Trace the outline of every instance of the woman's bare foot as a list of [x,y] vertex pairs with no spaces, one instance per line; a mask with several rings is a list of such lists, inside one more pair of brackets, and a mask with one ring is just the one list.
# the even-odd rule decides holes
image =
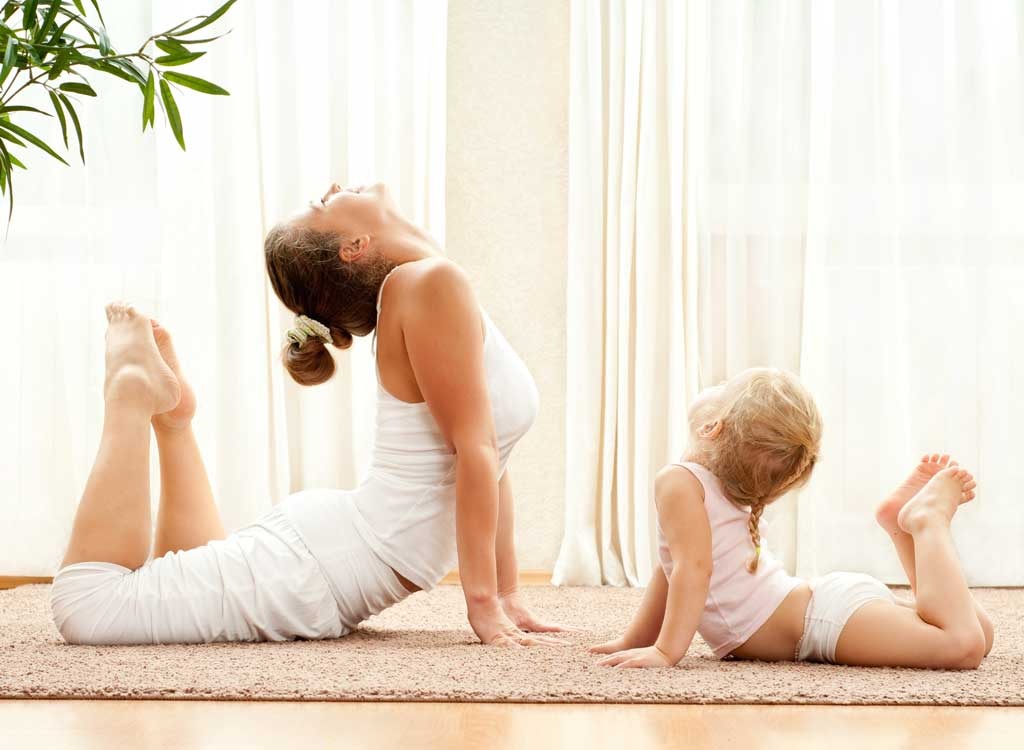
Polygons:
[[177,404],[171,410],[155,414],[152,419],[155,428],[172,430],[179,429],[189,426],[196,410],[196,400],[193,389],[183,375],[173,344],[170,333],[155,320],[151,320],[153,334],[159,353],[176,378],[180,388],[180,398]]
[[180,398],[181,389],[173,372],[163,360],[155,342],[149,320],[126,303],[111,303],[105,308],[109,324],[106,335],[106,376],[104,390],[105,399],[109,402],[130,403],[154,414],[174,409]]
[[898,514],[910,499],[920,491],[934,475],[948,466],[957,466],[957,461],[950,461],[950,456],[946,454],[926,454],[905,481],[901,484],[877,507],[875,515],[876,520],[883,529],[891,535],[900,531],[897,521]]
[[898,514],[897,520],[898,526],[902,531],[913,535],[932,523],[941,523],[948,526],[960,504],[974,498],[975,483],[973,477],[967,470],[959,467],[947,467],[935,474],[920,491],[910,499]]

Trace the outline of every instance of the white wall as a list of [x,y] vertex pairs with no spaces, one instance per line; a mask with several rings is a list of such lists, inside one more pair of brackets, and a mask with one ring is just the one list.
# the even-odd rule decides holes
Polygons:
[[447,192],[446,237],[448,254],[468,270],[482,303],[529,367],[540,390],[541,408],[537,423],[518,448],[510,465],[517,504],[517,545],[522,569],[552,570],[563,531],[565,459],[565,289],[566,283],[569,0],[449,0],[447,67]]

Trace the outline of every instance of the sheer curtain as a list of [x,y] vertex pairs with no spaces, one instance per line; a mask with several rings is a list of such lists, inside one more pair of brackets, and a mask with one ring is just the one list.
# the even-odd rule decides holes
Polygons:
[[[351,486],[360,478],[372,423],[372,361],[366,340],[338,357],[339,373],[328,385],[302,390],[291,382],[277,360],[290,319],[264,281],[261,238],[271,224],[323,192],[330,182],[388,181],[404,211],[442,240],[444,212],[445,1],[392,0],[374,3],[257,0],[236,5],[218,26],[234,30],[190,69],[230,90],[231,97],[179,96],[188,151],[182,154],[167,129],[141,135],[138,92],[93,76],[100,98],[82,105],[87,165],[66,168],[37,157],[19,177],[16,213],[0,255],[0,308],[8,336],[0,369],[0,509],[6,522],[0,533],[0,575],[46,575],[56,570],[98,441],[102,417],[104,302],[128,298],[169,328],[200,399],[195,426],[227,527],[247,522],[289,492],[306,486]],[[123,47],[215,5],[205,0],[170,4],[153,1],[104,9],[112,39]],[[159,491],[154,459],[154,503]]]
[[[1024,584],[1024,512],[1014,495],[1022,471],[1014,457],[1023,402],[1012,386],[1024,375],[1020,344],[1024,339],[1024,226],[1019,209],[1022,197],[1020,4],[1013,2],[870,3],[834,1],[758,3],[751,0],[572,4],[570,211],[569,380],[580,394],[568,421],[570,451],[586,446],[566,476],[567,530],[555,576],[560,583],[642,583],[653,559],[651,479],[655,466],[678,455],[686,402],[696,390],[754,365],[776,365],[798,372],[813,390],[826,419],[823,459],[807,489],[781,501],[767,513],[773,549],[801,576],[839,569],[863,570],[895,583],[905,580],[894,554],[872,520],[872,508],[925,451],[950,451],[977,472],[983,492],[953,524],[969,580],[974,585]],[[664,138],[639,138],[660,108],[684,115],[666,118]],[[661,166],[669,172],[652,193],[639,175]],[[658,263],[654,286],[633,270]],[[635,306],[633,318],[616,317],[623,298]],[[618,118],[630,122],[625,139],[615,135]],[[653,371],[647,382],[620,377]],[[619,180],[620,166],[638,185]],[[661,234],[644,223],[657,219]]]

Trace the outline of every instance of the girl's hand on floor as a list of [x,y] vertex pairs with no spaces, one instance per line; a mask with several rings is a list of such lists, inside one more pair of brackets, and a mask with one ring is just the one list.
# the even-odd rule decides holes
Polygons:
[[600,666],[609,666],[617,668],[648,667],[662,668],[675,666],[668,657],[654,646],[631,649],[617,652],[605,657],[596,663]]
[[509,618],[519,629],[533,633],[552,632],[583,632],[582,628],[553,623],[542,622],[530,612],[520,598],[518,592],[501,595],[500,600],[504,611]]

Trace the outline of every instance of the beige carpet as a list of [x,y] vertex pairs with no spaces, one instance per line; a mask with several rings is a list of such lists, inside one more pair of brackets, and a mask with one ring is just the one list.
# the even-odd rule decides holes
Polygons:
[[448,586],[417,595],[363,625],[358,632],[336,641],[188,646],[81,647],[64,645],[52,625],[47,607],[48,586],[34,585],[0,592],[0,697],[63,698],[151,698],[269,700],[337,700],[579,702],[1024,705],[1024,589],[989,589],[977,593],[996,621],[996,647],[980,669],[969,673],[894,669],[866,669],[803,664],[774,664],[713,661],[704,643],[698,643],[680,667],[670,670],[612,670],[596,667],[583,645],[618,633],[641,597],[639,590],[532,587],[525,590],[526,599],[546,616],[592,628],[591,634],[574,634],[565,648],[489,649],[476,644],[462,616],[461,589]]

